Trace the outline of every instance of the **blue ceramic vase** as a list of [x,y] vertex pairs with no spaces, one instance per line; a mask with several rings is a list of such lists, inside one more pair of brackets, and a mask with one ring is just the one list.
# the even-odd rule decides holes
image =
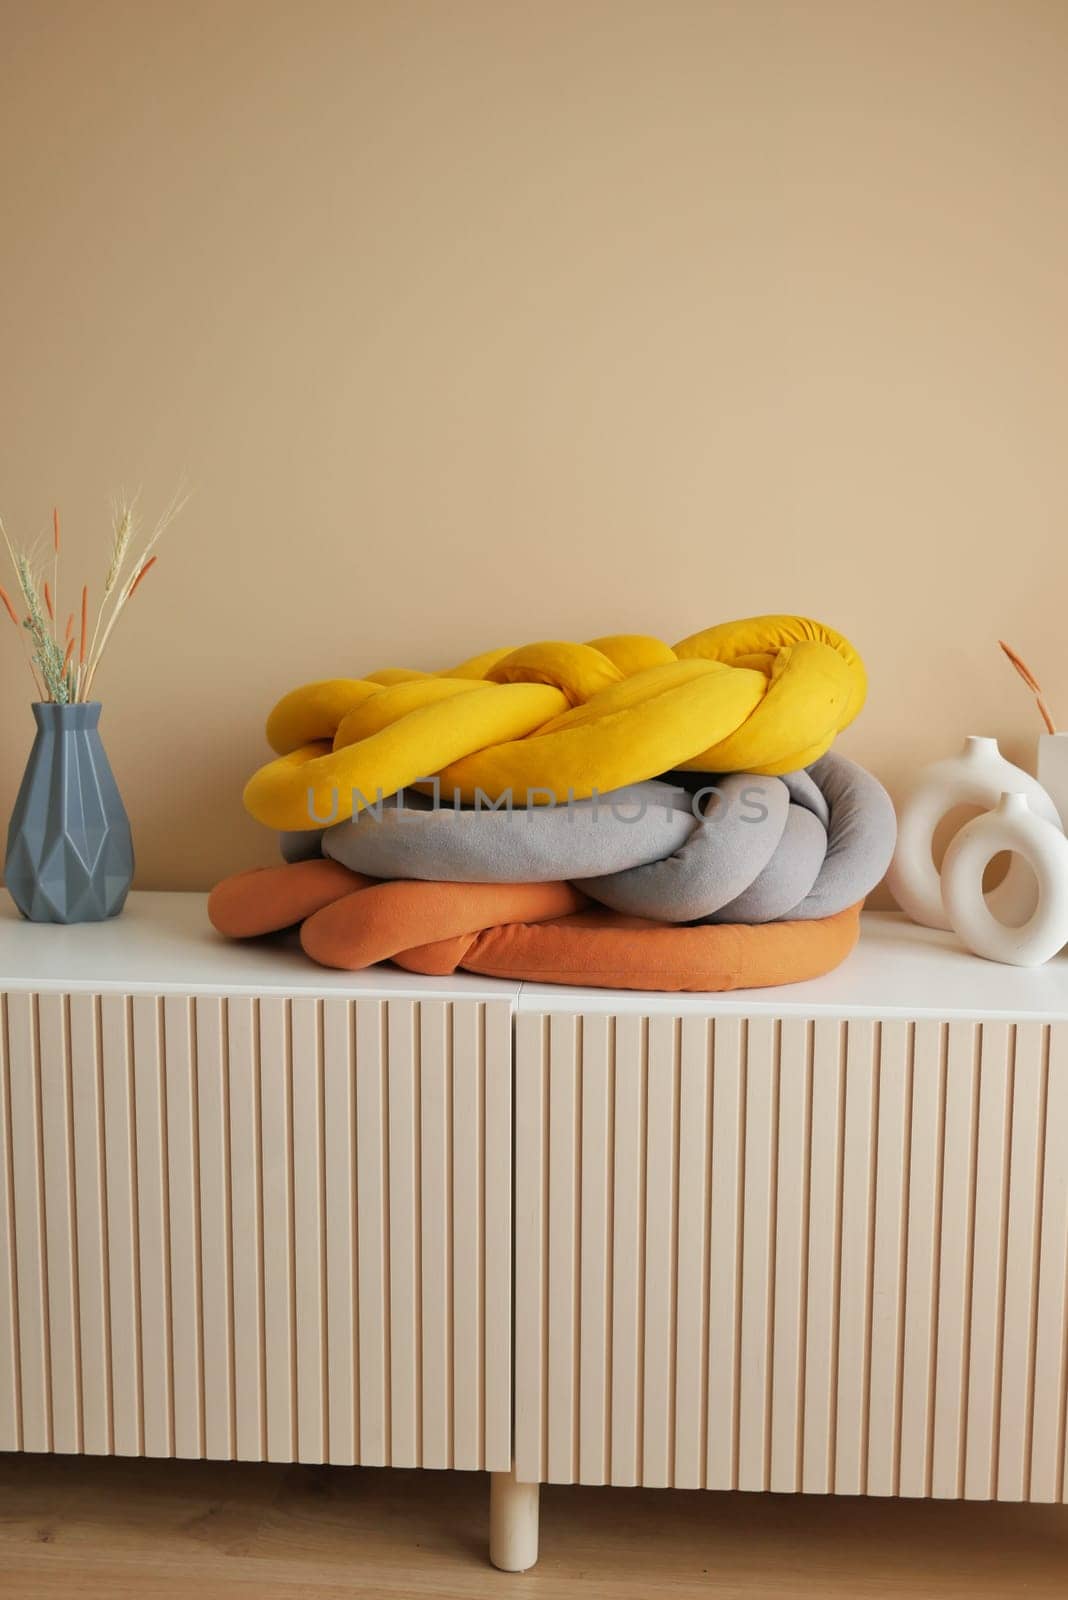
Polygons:
[[23,917],[38,922],[73,923],[108,919],[121,911],[132,881],[134,860],[129,821],[99,734],[100,703],[34,703],[32,708],[38,728],[9,826],[5,870],[5,883]]

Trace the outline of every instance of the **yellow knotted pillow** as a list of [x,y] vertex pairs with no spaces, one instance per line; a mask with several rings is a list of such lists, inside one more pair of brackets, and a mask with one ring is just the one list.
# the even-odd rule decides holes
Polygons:
[[773,615],[719,625],[689,637],[674,647],[642,635],[614,635],[583,644],[553,641],[486,653],[438,674],[388,668],[361,679],[328,680],[299,687],[277,703],[267,722],[268,741],[280,757],[259,770],[245,787],[245,805],[255,818],[276,829],[302,830],[325,826],[405,787],[437,778],[443,798],[499,800],[510,795],[514,806],[589,797],[678,768],[712,772],[746,771],[771,775],[795,770],[818,759],[864,704],[866,681],[862,661],[844,637],[810,619]]

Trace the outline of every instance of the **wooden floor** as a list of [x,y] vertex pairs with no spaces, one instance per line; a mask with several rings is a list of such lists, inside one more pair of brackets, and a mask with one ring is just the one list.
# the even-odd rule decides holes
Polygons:
[[789,1600],[793,1597],[995,1600],[1065,1595],[1068,1590],[1068,1508],[713,1494],[682,1492],[551,1488],[542,1492],[542,1558],[537,1568],[522,1577],[495,1573],[486,1560],[488,1494],[485,1478],[471,1474],[0,1455],[0,1597],[114,1600],[315,1599],[319,1597],[485,1597],[570,1600],[575,1596],[733,1600]]

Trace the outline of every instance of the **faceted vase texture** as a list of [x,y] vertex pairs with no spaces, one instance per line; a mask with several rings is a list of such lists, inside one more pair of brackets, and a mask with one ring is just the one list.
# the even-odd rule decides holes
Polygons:
[[32,708],[38,728],[10,823],[5,868],[6,885],[22,915],[32,921],[66,923],[103,920],[121,912],[132,880],[134,861],[130,824],[98,731],[100,703],[73,704],[35,703]]

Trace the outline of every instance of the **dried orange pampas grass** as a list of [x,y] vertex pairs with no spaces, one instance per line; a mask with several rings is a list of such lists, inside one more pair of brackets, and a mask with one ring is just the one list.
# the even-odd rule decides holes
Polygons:
[[128,598],[132,598],[137,589],[152,567],[156,564],[158,557],[152,556],[149,560],[144,563],[137,573],[129,589]]
[[999,640],[1000,648],[1034,696],[1041,716],[1049,733],[1054,734],[1057,730],[1040,685],[1028,666],[1016,652],[1003,640]]

